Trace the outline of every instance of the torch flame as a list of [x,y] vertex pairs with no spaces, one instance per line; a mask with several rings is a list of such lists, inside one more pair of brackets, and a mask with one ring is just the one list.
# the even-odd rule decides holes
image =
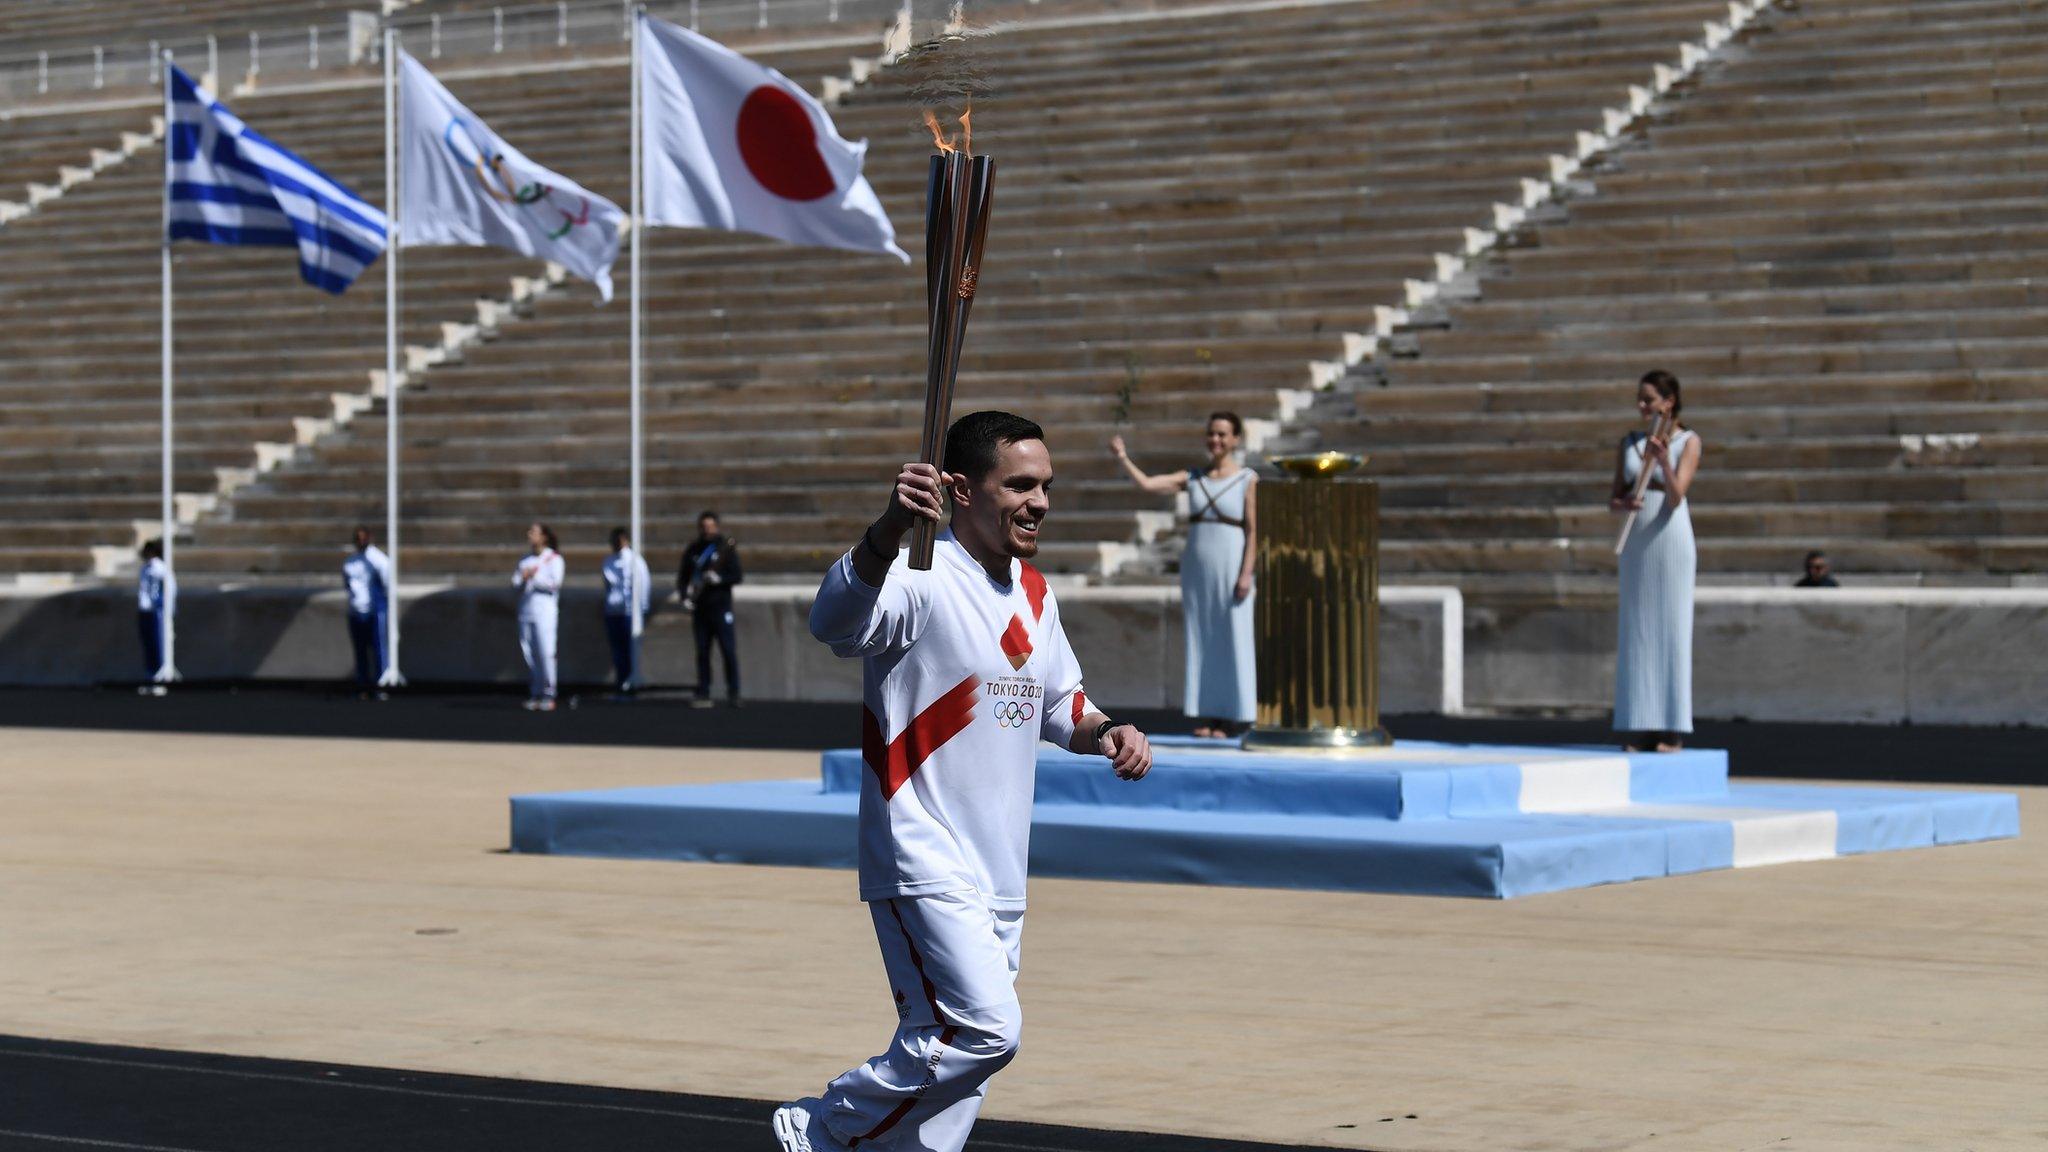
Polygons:
[[942,153],[965,152],[971,154],[971,104],[958,118],[961,131],[958,144],[942,126],[934,112],[928,108],[922,111],[923,121],[931,135],[936,149]]
[[931,133],[935,148],[942,153],[951,153],[957,150],[940,124],[934,113],[927,108],[923,113],[923,118],[926,126]]

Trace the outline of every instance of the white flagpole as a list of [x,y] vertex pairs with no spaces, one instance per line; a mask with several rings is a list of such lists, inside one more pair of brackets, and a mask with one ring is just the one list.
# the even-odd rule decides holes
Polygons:
[[[174,571],[173,372],[174,323],[173,272],[170,232],[170,186],[174,130],[172,99],[172,52],[163,52],[164,180],[162,198],[160,246],[161,274],[161,423],[160,536],[167,583],[175,579]],[[153,678],[159,682],[176,679],[174,602],[166,595],[160,608],[162,661]]]
[[[632,44],[629,54],[631,71],[630,198],[631,232],[629,314],[630,501],[629,530],[637,557],[647,556],[647,544],[642,534],[643,482],[642,355],[642,259],[644,232],[642,213],[642,139],[641,42],[645,19],[645,6],[635,6]],[[636,564],[630,565],[627,577],[631,605],[634,646],[633,672],[637,682],[639,675],[638,646],[644,623]]]
[[400,619],[399,456],[399,296],[400,218],[399,171],[395,145],[396,113],[395,59],[398,43],[397,31],[387,25],[384,32],[385,160],[387,234],[386,247],[386,335],[385,384],[387,412],[386,523],[386,550],[390,565],[389,583],[386,589],[386,623],[387,668],[380,674],[379,686],[402,686],[405,681],[399,670]]

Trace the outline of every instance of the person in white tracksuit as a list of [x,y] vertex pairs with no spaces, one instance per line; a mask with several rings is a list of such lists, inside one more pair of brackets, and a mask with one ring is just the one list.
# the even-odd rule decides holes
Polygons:
[[[1138,781],[1152,765],[1149,742],[1134,726],[1108,719],[1090,704],[1051,589],[1032,564],[1052,482],[1051,460],[1037,424],[1009,413],[981,412],[962,417],[947,433],[944,476],[927,463],[904,464],[887,509],[825,576],[810,616],[810,631],[840,656],[863,658],[864,733],[859,828],[859,894],[870,910],[899,1023],[887,1050],[831,1081],[822,1094],[779,1107],[771,1127],[784,1152],[837,1152],[842,1149],[961,1152],[978,1113],[988,1080],[1018,1052],[1022,1018],[1013,984],[1019,967],[1027,854],[1036,762],[1042,739],[1081,755],[1102,755],[1119,778]],[[939,534],[930,571],[911,570],[900,546],[919,518],[939,522],[947,496],[953,505],[950,529]]]
[[529,670],[529,696],[524,707],[530,710],[551,711],[555,708],[559,595],[565,578],[565,562],[559,553],[557,535],[545,524],[537,522],[527,528],[529,555],[521,560],[511,580],[520,597],[518,614],[520,646]]

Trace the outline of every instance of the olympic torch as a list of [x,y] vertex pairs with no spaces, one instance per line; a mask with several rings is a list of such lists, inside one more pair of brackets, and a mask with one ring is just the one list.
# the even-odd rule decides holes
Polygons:
[[[935,116],[925,113],[939,151],[930,158],[926,205],[926,258],[928,314],[927,384],[919,460],[945,471],[944,446],[966,327],[975,295],[992,204],[994,165],[990,156],[973,156],[968,149],[972,137],[963,131],[961,146],[955,147],[939,129]],[[909,566],[917,570],[931,569],[937,525],[921,519],[914,528]],[[964,131],[971,123],[965,113],[960,119]]]

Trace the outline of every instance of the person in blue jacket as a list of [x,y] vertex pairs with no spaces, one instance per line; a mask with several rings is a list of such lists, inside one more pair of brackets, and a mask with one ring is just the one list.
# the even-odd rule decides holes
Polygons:
[[142,564],[138,579],[138,631],[143,653],[144,693],[161,696],[165,694],[165,686],[176,674],[166,657],[168,634],[174,625],[177,591],[175,578],[165,561],[161,540],[150,540],[142,545],[139,554]]
[[372,543],[372,536],[367,527],[357,526],[353,534],[353,549],[342,565],[343,582],[348,596],[347,625],[354,658],[354,678],[359,693],[366,696],[378,688],[388,670],[387,631],[392,566],[389,557]]
[[619,694],[630,695],[640,687],[639,658],[640,638],[633,634],[633,601],[638,600],[641,619],[645,620],[651,608],[651,573],[644,559],[635,550],[625,527],[616,527],[610,533],[611,555],[603,562],[602,573],[605,589],[604,624],[614,670],[616,687]]

